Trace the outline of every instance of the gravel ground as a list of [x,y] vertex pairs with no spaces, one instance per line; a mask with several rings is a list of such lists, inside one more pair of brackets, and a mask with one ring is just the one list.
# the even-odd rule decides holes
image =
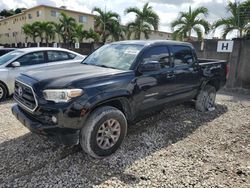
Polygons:
[[102,160],[92,159],[82,152],[78,146],[72,147],[61,147],[43,137],[32,134],[13,117],[10,111],[13,100],[0,104],[0,187],[124,187],[238,187],[250,187],[250,96],[222,92],[217,97],[216,111],[201,113],[194,110],[193,103],[188,103],[174,107],[169,107],[129,128],[128,134],[122,147],[113,155]]

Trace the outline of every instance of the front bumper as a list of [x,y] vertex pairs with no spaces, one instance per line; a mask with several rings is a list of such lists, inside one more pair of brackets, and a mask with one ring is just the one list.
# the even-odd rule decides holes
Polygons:
[[80,130],[78,129],[63,128],[59,127],[56,125],[45,125],[41,123],[34,118],[26,112],[16,104],[12,107],[12,112],[15,117],[26,127],[32,132],[50,137],[51,138],[57,142],[64,145],[75,145],[79,143],[79,136]]

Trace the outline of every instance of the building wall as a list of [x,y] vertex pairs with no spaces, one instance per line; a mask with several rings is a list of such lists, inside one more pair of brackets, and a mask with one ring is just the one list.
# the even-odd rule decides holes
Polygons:
[[[164,32],[160,31],[151,31],[150,36],[149,34],[149,39],[152,40],[168,40],[172,39],[172,37],[171,33]],[[144,39],[145,39],[144,35],[142,33],[141,38]]]
[[[68,15],[74,18],[79,23],[84,25],[84,29],[88,30],[90,28],[94,28],[94,16],[90,14],[87,14],[60,8],[45,6],[38,6],[33,8],[25,10],[24,12],[4,19],[0,21],[0,43],[3,44],[20,43],[18,42],[24,43],[25,41],[25,35],[23,34],[22,27],[24,24],[28,23],[30,24],[36,21],[52,21],[58,23],[59,21],[59,16],[61,12],[65,12]],[[84,22],[79,22],[79,16],[84,16]],[[52,16],[52,15],[51,11],[56,12],[56,16]],[[53,42],[58,42],[58,38],[57,36]],[[33,42],[31,38],[28,38],[28,42]],[[37,15],[37,13],[38,12],[41,14]]]

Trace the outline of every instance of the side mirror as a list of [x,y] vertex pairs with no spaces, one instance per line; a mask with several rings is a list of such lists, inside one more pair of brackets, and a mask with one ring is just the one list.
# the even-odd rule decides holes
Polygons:
[[14,67],[20,67],[20,62],[14,61],[16,62],[13,62],[11,63],[12,67],[16,68]]
[[159,62],[157,61],[148,61],[142,64],[141,65],[139,69],[141,72],[156,71],[160,70],[161,68],[161,66]]

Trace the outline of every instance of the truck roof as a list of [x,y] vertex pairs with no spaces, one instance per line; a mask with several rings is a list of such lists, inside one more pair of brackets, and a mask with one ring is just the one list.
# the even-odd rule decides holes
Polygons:
[[183,42],[171,40],[126,40],[124,41],[120,41],[112,43],[115,44],[135,44],[147,46],[147,45],[158,44],[176,45],[181,45],[192,46],[192,44],[187,42]]

